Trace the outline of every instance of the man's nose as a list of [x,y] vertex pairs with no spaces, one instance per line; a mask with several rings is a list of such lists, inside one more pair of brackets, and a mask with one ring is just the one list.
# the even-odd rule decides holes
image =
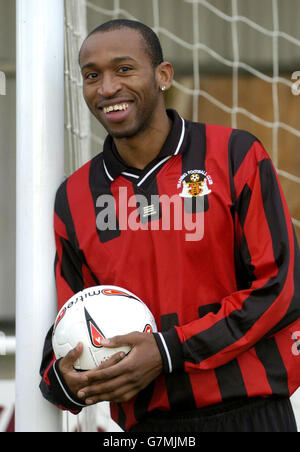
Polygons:
[[120,82],[116,76],[109,74],[103,74],[101,81],[99,85],[98,92],[101,96],[102,97],[109,98],[114,96],[121,89],[121,85]]

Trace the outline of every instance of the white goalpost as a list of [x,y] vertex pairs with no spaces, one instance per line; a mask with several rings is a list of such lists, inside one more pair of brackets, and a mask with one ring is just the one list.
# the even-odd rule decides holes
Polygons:
[[[201,102],[228,116],[231,127],[239,127],[241,117],[270,134],[270,152],[279,175],[294,197],[300,185],[299,168],[292,163],[285,168],[280,152],[280,133],[300,144],[300,125],[289,121],[281,112],[282,89],[293,93],[292,72],[297,71],[300,67],[291,68],[290,78],[282,75],[280,69],[280,43],[292,47],[295,54],[300,54],[300,34],[282,27],[280,16],[281,3],[277,0],[251,0],[252,9],[246,10],[245,2],[236,0],[16,0],[17,4],[17,264],[16,287],[17,314],[16,331],[17,346],[16,369],[16,431],[114,431],[118,429],[109,416],[109,408],[107,402],[84,410],[78,417],[68,414],[60,415],[59,411],[43,400],[39,390],[39,369],[44,338],[56,314],[56,302],[53,266],[55,253],[52,226],[54,195],[61,181],[95,154],[101,152],[106,132],[90,115],[82,96],[82,82],[77,60],[82,41],[90,30],[105,21],[115,18],[126,18],[145,22],[159,35],[167,57],[178,56],[179,66],[190,69],[188,77],[174,74],[172,106],[190,113],[190,119],[198,122]],[[254,111],[243,104],[241,97],[241,71],[259,82],[271,93],[268,99],[271,113],[266,118],[260,110]],[[231,83],[227,99],[218,92],[207,89],[204,70],[208,64],[215,65],[229,75]],[[246,34],[259,36],[267,50],[269,58],[269,72],[245,58],[245,42],[251,40]],[[221,23],[227,40],[206,41],[203,36],[214,28],[218,32]],[[255,8],[264,8],[263,1],[268,3],[269,11],[267,24],[255,17]],[[300,399],[299,392],[293,399],[300,428]],[[300,231],[300,217],[295,208],[292,218],[296,231]],[[188,108],[181,100],[188,99]],[[294,91],[293,102],[299,93]],[[225,45],[231,50],[224,51]]]
[[53,222],[53,209],[55,193],[64,176],[64,10],[62,0],[17,0],[17,141],[17,209],[16,280],[16,340],[17,344],[16,359],[16,409],[15,428],[17,432],[61,431],[61,419],[58,411],[43,399],[39,390],[39,372],[44,338],[56,314],[56,303],[53,264],[54,253]]

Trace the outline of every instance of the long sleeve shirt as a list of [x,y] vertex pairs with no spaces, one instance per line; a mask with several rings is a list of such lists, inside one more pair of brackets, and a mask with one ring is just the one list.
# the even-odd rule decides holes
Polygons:
[[[126,430],[138,422],[148,412],[156,409],[177,411],[197,409],[244,397],[290,396],[300,385],[300,348],[297,341],[300,335],[300,254],[286,202],[272,161],[258,139],[247,132],[220,126],[194,123],[183,119],[175,111],[169,110],[173,127],[158,157],[143,170],[127,167],[118,154],[111,136],[107,137],[103,151],[67,179],[58,190],[55,205],[55,232],[57,252],[55,268],[59,308],[76,292],[96,284],[112,284],[130,290],[145,302],[154,315],[158,328],[155,338],[163,360],[163,373],[130,402],[111,405],[112,417]],[[59,373],[51,348],[50,333],[45,344],[41,387],[43,394],[52,402],[73,410],[80,410],[83,404],[70,395]]]

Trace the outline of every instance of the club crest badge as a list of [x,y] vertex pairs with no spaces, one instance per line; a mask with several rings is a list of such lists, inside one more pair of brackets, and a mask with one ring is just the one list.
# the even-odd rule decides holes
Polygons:
[[201,196],[209,195],[212,191],[210,187],[213,183],[212,178],[208,175],[206,171],[200,170],[190,170],[183,174],[178,181],[177,188],[182,190],[180,194],[179,192],[179,196],[186,198],[203,197]]

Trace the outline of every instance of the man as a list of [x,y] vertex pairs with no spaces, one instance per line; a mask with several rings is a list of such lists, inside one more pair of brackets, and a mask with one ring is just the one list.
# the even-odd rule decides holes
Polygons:
[[[76,372],[72,366],[82,351],[81,343],[63,359],[56,361],[51,346],[51,329],[47,337],[41,369],[41,390],[48,400],[65,409],[78,412],[85,406],[109,400],[113,417],[125,431],[187,432],[214,431],[297,431],[289,397],[300,385],[300,356],[295,346],[300,328],[299,252],[285,201],[270,159],[260,142],[249,133],[218,126],[192,123],[183,119],[174,111],[166,111],[163,92],[171,87],[173,76],[172,64],[164,61],[158,38],[148,27],[135,21],[115,20],[104,24],[93,31],[83,43],[79,59],[83,80],[83,94],[90,111],[109,132],[102,152],[66,180],[58,190],[55,205],[55,228],[57,257],[55,266],[59,308],[77,291],[96,284],[112,284],[126,288],[143,299],[155,316],[159,332],[154,334],[133,333],[103,341],[102,345],[113,347],[128,344],[133,348],[126,357],[118,353],[98,368],[85,372]],[[114,199],[114,227],[108,227],[111,210],[106,211],[102,200],[105,195]],[[125,227],[120,221],[126,206],[127,216],[136,211],[137,227]],[[162,201],[163,197],[174,200],[174,212]],[[167,213],[170,218],[170,228],[163,227]]]

